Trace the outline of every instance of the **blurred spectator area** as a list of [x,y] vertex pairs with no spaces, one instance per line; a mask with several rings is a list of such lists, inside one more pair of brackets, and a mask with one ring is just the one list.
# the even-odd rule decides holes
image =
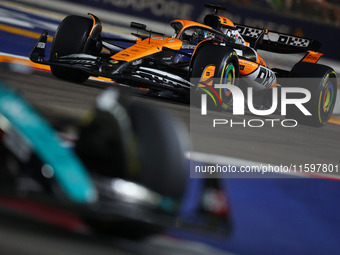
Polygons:
[[274,11],[280,11],[282,14],[285,13],[289,15],[296,15],[308,20],[312,20],[317,21],[321,23],[326,23],[331,25],[340,26],[340,0],[230,0],[235,4],[246,4],[250,7],[251,6],[255,7],[262,8]]
[[320,21],[338,26],[340,26],[340,0],[282,0],[283,6],[286,10],[291,11],[295,13],[305,15],[307,19],[310,17],[316,19]]

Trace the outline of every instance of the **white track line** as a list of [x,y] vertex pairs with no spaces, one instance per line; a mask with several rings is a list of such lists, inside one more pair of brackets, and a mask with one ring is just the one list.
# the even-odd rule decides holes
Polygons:
[[17,58],[26,60],[30,60],[28,59],[30,58],[22,56],[13,54],[6,53],[4,52],[0,52],[0,55],[5,56]]

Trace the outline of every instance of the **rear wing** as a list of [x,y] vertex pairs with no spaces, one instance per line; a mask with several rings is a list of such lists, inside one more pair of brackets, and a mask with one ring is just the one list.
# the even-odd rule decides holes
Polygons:
[[[257,46],[258,49],[260,49],[272,52],[281,53],[299,53],[306,52],[310,50],[314,51],[318,51],[321,46],[321,43],[315,40],[285,34],[272,31],[269,30],[267,34],[265,34],[261,42]],[[256,41],[259,37],[263,31],[263,29],[237,24],[235,25],[239,32],[246,41],[250,43],[253,48]]]

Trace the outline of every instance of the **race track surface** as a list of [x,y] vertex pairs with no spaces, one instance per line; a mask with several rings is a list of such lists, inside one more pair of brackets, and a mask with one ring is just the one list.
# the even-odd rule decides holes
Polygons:
[[[316,128],[300,125],[294,128],[286,128],[278,126],[273,128],[268,125],[261,128],[240,127],[240,125],[233,127],[223,126],[213,129],[204,124],[192,119],[195,124],[195,128],[193,128],[192,141],[194,151],[254,161],[280,165],[281,164],[327,163],[340,164],[339,154],[340,148],[340,126],[328,123],[324,128]],[[53,77],[51,73],[47,72],[35,71],[32,75],[1,72],[0,78],[16,89],[46,117],[52,120],[56,116],[78,120],[87,109],[94,105],[96,96],[108,86],[117,87],[117,85],[110,85],[106,83],[95,81],[88,81],[82,85],[63,81]],[[188,129],[190,129],[190,108],[187,104],[169,100],[155,98],[147,95],[144,90],[119,86],[124,92],[128,92],[133,99],[153,104],[157,107],[162,107],[184,122]],[[216,113],[216,118],[223,119],[231,119],[241,122],[243,118],[234,116],[230,113]],[[255,119],[249,115],[245,119]],[[200,109],[194,109],[195,113]]]
[[100,254],[101,255],[147,255],[152,254],[171,255],[175,254],[180,255],[192,254],[199,255],[213,254],[220,255],[231,255],[231,254],[208,246],[197,242],[183,241],[169,236],[161,235],[147,237],[143,239],[128,239],[113,235],[94,233],[81,233],[73,232],[57,227],[52,226],[30,218],[5,210],[0,207],[1,218],[0,219],[0,253],[3,255],[35,255],[39,254],[50,255],[73,255],[77,254],[90,255]]

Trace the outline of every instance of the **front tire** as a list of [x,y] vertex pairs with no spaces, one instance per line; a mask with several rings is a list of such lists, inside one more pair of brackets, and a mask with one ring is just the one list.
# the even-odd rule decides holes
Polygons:
[[[65,18],[60,24],[55,34],[52,44],[50,54],[50,60],[52,61],[56,58],[67,55],[80,53],[84,53],[84,46],[87,39],[89,35],[93,25],[93,21],[89,18],[78,16],[72,15]],[[53,75],[61,79],[73,82],[79,83],[83,83],[89,78],[89,74],[83,71],[77,69],[66,67],[51,65],[51,71]]]
[[213,85],[216,84],[220,84],[237,85],[237,80],[239,76],[239,67],[238,58],[236,52],[231,48],[214,44],[208,42],[202,45],[197,49],[192,61],[190,69],[191,71],[191,78],[197,79],[196,85],[195,98],[199,98],[201,94],[208,94],[208,108],[221,109],[227,110],[232,104],[232,95],[230,91],[226,89],[215,89]]
[[310,116],[306,116],[300,111],[294,107],[289,105],[287,107],[287,118],[296,119],[300,125],[301,124],[316,127],[321,127],[325,125],[332,115],[335,104],[337,92],[337,82],[335,70],[327,66],[318,64],[300,62],[294,66],[290,74],[290,77],[295,78],[304,78],[308,77],[310,79],[300,80],[303,81],[297,85],[307,89],[311,92],[311,100],[304,105],[308,111],[313,115]]

